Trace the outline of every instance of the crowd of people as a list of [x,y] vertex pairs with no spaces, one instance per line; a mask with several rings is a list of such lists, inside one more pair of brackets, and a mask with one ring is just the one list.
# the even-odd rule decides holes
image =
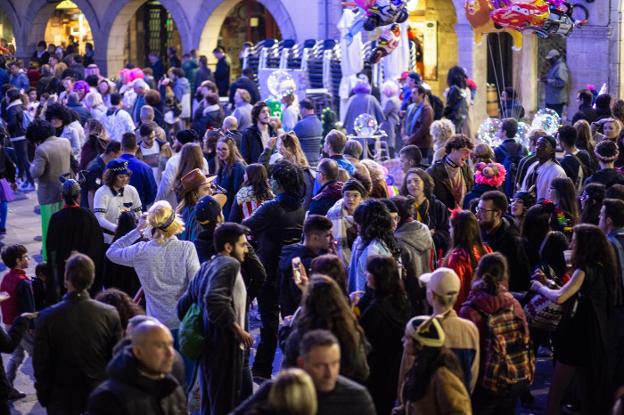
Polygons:
[[[387,131],[386,147],[401,167],[394,184],[384,163],[363,157],[368,143],[349,138],[338,125],[325,132],[313,101],[284,97],[284,119],[274,118],[259,93],[250,68],[230,86],[228,59],[220,47],[213,51],[220,64],[212,75],[205,56],[185,54],[180,61],[170,50],[168,71],[155,53],[149,56],[150,68],[125,67],[117,83],[103,77],[87,56],[40,42],[26,74],[20,61],[0,62],[3,132],[0,155],[0,233],[6,233],[8,204],[17,192],[36,192],[41,220],[43,260],[29,276],[30,254],[23,245],[5,245],[1,259],[10,270],[0,282],[2,319],[0,351],[12,354],[0,374],[0,414],[10,414],[9,401],[25,396],[12,386],[26,353],[32,355],[37,397],[49,414],[348,414],[514,414],[519,403],[531,406],[537,354],[552,355],[554,370],[548,395],[548,414],[559,414],[564,406],[579,413],[605,414],[622,404],[617,391],[624,383],[624,116],[624,102],[579,90],[580,107],[572,125],[562,125],[554,137],[539,129],[528,132],[528,149],[517,139],[518,121],[513,116],[502,120],[495,148],[475,141],[470,127],[471,82],[462,67],[451,68],[444,104],[414,72],[382,85],[382,106],[365,76],[357,79],[343,125],[351,133],[355,116],[369,111]],[[514,91],[506,91],[510,114],[520,115]],[[260,336],[255,340],[249,327],[252,314],[260,319]]]

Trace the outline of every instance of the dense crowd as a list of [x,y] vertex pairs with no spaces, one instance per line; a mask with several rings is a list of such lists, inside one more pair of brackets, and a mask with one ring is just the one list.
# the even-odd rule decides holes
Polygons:
[[[324,126],[312,100],[283,96],[282,118],[275,117],[260,96],[250,68],[229,85],[229,59],[220,47],[213,52],[219,63],[213,75],[204,56],[170,54],[168,71],[157,55],[149,55],[150,68],[125,67],[116,82],[101,76],[90,47],[82,57],[72,44],[65,49],[41,42],[25,72],[20,61],[0,59],[2,138],[0,157],[0,233],[6,233],[8,204],[16,192],[36,192],[41,220],[43,261],[28,276],[30,254],[23,245],[4,246],[1,259],[10,270],[0,284],[4,330],[0,330],[0,351],[12,353],[0,375],[0,413],[9,414],[9,401],[24,396],[12,386],[26,352],[32,355],[37,398],[50,414],[366,414],[514,414],[518,404],[531,405],[536,354],[552,354],[554,365],[546,413],[558,415],[564,406],[579,413],[605,414],[622,405],[617,390],[624,382],[624,101],[582,90],[572,125],[562,125],[554,137],[539,129],[528,132],[528,149],[516,136],[523,111],[512,88],[504,92],[502,121],[495,148],[472,139],[470,120],[474,84],[461,67],[451,68],[444,100],[434,95],[417,73],[407,73],[375,90],[364,73],[356,79],[342,124],[351,135],[356,115],[370,113],[385,132],[383,156],[398,160],[368,159],[370,142],[348,137],[339,124]],[[251,336],[250,318],[260,319],[260,338]],[[553,69],[548,76],[560,77],[559,56],[551,54]],[[273,367],[278,348],[282,351],[277,375]]]

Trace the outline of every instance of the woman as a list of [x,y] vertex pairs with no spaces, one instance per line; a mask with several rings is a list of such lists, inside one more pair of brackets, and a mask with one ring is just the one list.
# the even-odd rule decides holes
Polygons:
[[[182,199],[176,209],[176,213],[180,215],[185,225],[185,230],[177,237],[181,240],[195,241],[198,235],[203,229],[201,225],[197,222],[195,208],[200,199],[205,196],[212,195],[212,182],[215,178],[215,176],[208,178],[204,176],[200,169],[194,169],[185,175],[181,180],[183,190]],[[213,195],[222,206],[226,199],[224,195]]]
[[[104,285],[107,287],[114,287],[124,292],[134,299],[141,287],[136,271],[131,267],[119,265],[110,261],[108,258],[105,258],[104,273]],[[119,217],[116,231],[113,240],[113,242],[119,239],[127,234],[135,228],[137,224],[137,218],[135,214],[131,212],[123,212]],[[134,243],[138,242],[146,239],[139,237]],[[144,305],[144,301],[140,302]]]
[[456,133],[460,134],[464,134],[469,137],[471,136],[470,129],[470,124],[468,111],[469,99],[466,89],[468,77],[463,67],[455,66],[448,71],[447,80],[448,89],[446,93],[446,105],[443,112],[444,117],[450,120],[454,125]]
[[602,207],[602,203],[605,197],[606,189],[604,185],[600,183],[588,183],[585,187],[579,198],[581,206],[581,213],[580,222],[589,224],[598,225],[599,223],[599,219],[600,211]]
[[95,192],[93,205],[94,207],[93,211],[103,231],[105,243],[110,244],[117,229],[118,220],[121,213],[128,211],[137,216],[142,212],[142,204],[138,192],[133,186],[129,185],[129,178],[132,173],[128,167],[128,163],[122,159],[113,159],[107,165],[103,175],[102,186]]
[[591,163],[589,167],[591,172],[597,171],[598,167],[598,163],[594,151],[595,143],[593,139],[593,136],[590,125],[586,120],[579,120],[573,125],[577,132],[577,138],[576,145],[579,150],[585,150],[589,154]]
[[114,84],[107,79],[103,78],[98,81],[97,89],[101,96],[104,104],[109,109],[111,106],[110,98],[112,93],[114,92]]
[[404,379],[400,379],[399,398],[400,406],[394,409],[393,413],[403,413],[407,415],[425,414],[430,415],[444,415],[448,414],[463,415],[468,415],[472,414],[469,394],[464,386],[462,369],[455,354],[444,346],[446,336],[438,320],[433,317],[420,316],[412,318],[406,325],[403,340],[404,348],[416,357],[412,366]]
[[283,96],[281,101],[283,105],[282,120],[283,128],[285,132],[289,132],[293,130],[295,125],[298,121],[300,116],[299,106],[294,93],[290,93]]
[[80,170],[86,170],[91,161],[104,152],[110,140],[107,132],[101,122],[94,118],[90,118],[85,125],[85,132],[87,136],[87,141],[82,147],[81,151],[79,167]]
[[383,111],[379,102],[371,93],[372,89],[367,78],[364,75],[364,79],[359,78],[352,90],[353,94],[346,105],[346,110],[343,122],[344,127],[349,135],[353,135],[357,134],[354,128],[354,123],[357,117],[364,113],[371,115],[376,121],[378,126],[381,125],[384,120],[384,116]]
[[349,280],[348,281],[349,292],[361,291],[365,290],[367,276],[366,267],[367,261],[370,256],[376,255],[400,257],[399,249],[393,233],[393,223],[388,209],[382,201],[374,199],[368,199],[360,204],[354,213],[353,217],[359,229],[358,236],[353,244],[351,260],[348,269]]
[[135,316],[145,314],[143,309],[137,304],[133,300],[128,294],[115,288],[109,288],[97,294],[95,298],[98,301],[113,306],[118,311],[122,329],[125,335],[129,319]]
[[457,300],[454,306],[455,310],[459,312],[461,306],[468,297],[473,280],[473,276],[481,257],[488,253],[492,253],[492,249],[481,240],[480,229],[475,215],[469,211],[455,211],[451,217],[450,223],[451,227],[452,247],[442,262],[443,266],[453,269],[457,274],[460,280],[460,289]]
[[552,384],[549,393],[547,414],[558,414],[566,390],[574,377],[580,377],[578,392],[583,413],[606,413],[611,402],[610,396],[612,390],[611,379],[609,338],[610,328],[608,324],[615,298],[617,269],[613,251],[603,232],[595,225],[582,224],[575,226],[571,244],[573,273],[571,279],[559,289],[553,287],[552,282],[546,279],[543,274],[538,275],[531,288],[551,301],[564,305],[565,312],[555,334],[555,366]]
[[47,106],[45,116],[46,120],[50,122],[55,129],[57,136],[65,138],[69,140],[72,148],[72,152],[78,159],[84,140],[84,131],[77,121],[78,119],[77,115],[68,109],[63,105],[59,103],[55,103]]
[[[156,201],[146,215],[141,216],[135,229],[113,243],[107,251],[107,257],[113,262],[117,264],[134,267],[143,288],[146,302],[147,315],[156,318],[170,329],[177,340],[177,333],[180,322],[177,316],[177,301],[185,290],[190,280],[194,277],[200,266],[193,242],[178,240],[176,236],[184,230],[184,224],[167,201]],[[144,234],[149,240],[133,243]]]
[[367,383],[367,387],[373,399],[378,414],[389,414],[392,409],[396,396],[398,378],[403,346],[401,341],[406,323],[413,314],[412,308],[402,283],[399,267],[393,258],[374,255],[367,260],[367,287],[373,292],[372,301],[362,312],[359,321],[371,346],[371,352],[368,356],[368,362],[370,369],[370,376]]
[[325,254],[314,258],[311,263],[310,268],[310,272],[313,274],[320,274],[325,275],[333,279],[337,284],[347,299],[349,298],[347,290],[347,275],[346,270],[342,262],[338,256],[331,254]]
[[553,214],[555,206],[551,203],[547,204],[540,203],[529,208],[526,213],[521,233],[523,245],[525,249],[529,261],[530,269],[535,269],[539,264],[539,250],[546,236],[551,230],[551,215]]
[[[461,307],[460,316],[472,321],[479,329],[480,349],[480,366],[478,382],[472,397],[472,406],[474,414],[513,415],[520,395],[530,384],[533,378],[534,364],[530,350],[529,328],[521,305],[507,289],[508,283],[508,272],[507,261],[503,255],[497,252],[483,256],[476,271],[477,279],[471,288],[469,297]],[[511,367],[507,377],[495,372],[496,368],[491,365],[501,361],[503,358]],[[498,349],[503,341],[507,344],[502,350]],[[497,330],[496,336],[492,332],[493,328]]]
[[236,145],[235,140],[231,137],[227,136],[220,139],[217,143],[216,153],[217,153],[216,163],[217,175],[216,184],[225,190],[228,199],[223,208],[224,215],[229,215],[235,200],[235,196],[238,192],[244,180],[245,170],[246,165]]
[[567,178],[556,178],[551,182],[550,189],[549,198],[555,205],[555,209],[551,221],[551,229],[563,232],[571,238],[572,232],[572,228],[579,222],[580,216],[577,198],[576,197],[576,190],[571,179]]
[[474,166],[481,162],[487,164],[491,163],[495,160],[495,156],[493,150],[488,144],[484,143],[478,143],[475,147],[471,156]]
[[257,413],[268,415],[316,415],[318,406],[315,387],[309,375],[303,370],[296,368],[282,370],[277,376],[271,386],[268,396],[267,406],[266,410],[260,409]]
[[275,198],[270,186],[266,169],[262,164],[254,163],[247,166],[245,170],[244,181],[240,189],[235,196],[237,202],[232,204],[232,208],[229,214],[229,221],[239,223],[243,220],[251,216],[253,213],[263,202]]
[[216,148],[218,140],[225,136],[220,130],[207,130],[202,141],[202,150],[204,157],[207,161],[210,172],[216,172]]
[[447,141],[455,134],[455,126],[449,119],[441,119],[433,122],[430,127],[430,133],[432,137],[433,146],[434,153],[432,162],[442,159],[446,154],[445,146]]
[[340,374],[350,379],[363,384],[369,376],[369,369],[366,358],[367,346],[365,335],[352,312],[346,299],[335,281],[325,275],[312,275],[306,291],[302,300],[302,306],[293,323],[293,330],[286,341],[284,356],[286,366],[291,367],[295,366],[299,352],[299,343],[302,337],[310,330],[319,329],[330,330],[338,339],[341,351]]
[[437,199],[433,193],[435,183],[429,174],[420,168],[413,168],[408,170],[404,178],[400,193],[404,196],[409,196],[414,198],[414,204],[416,212],[415,219],[420,222],[428,226],[431,231],[437,255],[441,257],[445,255],[450,243],[449,226],[449,215],[448,210],[444,204]]
[[398,143],[397,130],[400,120],[400,116],[401,102],[398,97],[399,93],[399,88],[395,81],[389,80],[382,85],[382,100],[381,104],[383,109],[383,114],[385,119],[379,127],[387,134],[386,141],[388,145],[389,157],[393,159],[396,146],[403,147],[403,143]]
[[370,176],[371,180],[372,187],[369,193],[369,197],[373,198],[384,199],[389,197],[389,192],[386,181],[386,172],[383,166],[373,160],[369,159],[364,159],[359,163],[367,169]]
[[99,121],[106,116],[107,108],[104,104],[103,100],[101,96],[98,92],[94,91],[88,93],[85,97],[83,103],[85,107],[89,110],[93,118]]
[[180,153],[180,161],[178,170],[174,180],[174,187],[177,199],[179,202],[182,198],[184,191],[182,183],[182,178],[187,174],[196,169],[204,170],[204,164],[203,155],[200,146],[196,143],[187,143],[182,146]]
[[519,191],[520,192],[516,192],[511,200],[510,207],[510,214],[511,218],[518,229],[521,230],[523,229],[524,220],[527,212],[530,207],[534,205],[535,201],[535,197],[532,193]]
[[594,131],[595,135],[596,142],[599,142],[605,140],[616,142],[621,132],[622,128],[620,121],[614,118],[605,118],[601,120],[592,123],[592,128],[595,128],[600,131]]

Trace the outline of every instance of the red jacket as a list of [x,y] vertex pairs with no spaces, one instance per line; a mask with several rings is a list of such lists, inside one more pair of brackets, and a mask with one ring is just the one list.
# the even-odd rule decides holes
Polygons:
[[10,298],[0,303],[0,307],[2,311],[2,319],[4,324],[11,325],[20,314],[24,312],[31,312],[35,311],[34,304],[34,297],[32,292],[31,281],[24,270],[18,269],[11,269],[4,277],[0,285],[0,291],[6,291],[10,296]]
[[[479,261],[482,255],[476,245],[473,248],[473,253],[475,260],[474,267],[471,261],[468,252],[462,248],[453,248],[444,260],[445,266],[454,270],[457,274],[460,280],[460,289],[459,294],[454,306],[454,308],[458,313],[461,306],[468,297],[476,269],[476,265]],[[483,244],[484,254],[491,253],[492,249],[487,244]]]

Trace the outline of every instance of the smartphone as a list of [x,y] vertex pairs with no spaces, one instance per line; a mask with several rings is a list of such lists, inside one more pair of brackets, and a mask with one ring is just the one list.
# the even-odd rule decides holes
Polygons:
[[302,284],[301,265],[301,258],[299,257],[294,257],[291,261],[293,277],[294,282],[298,285]]

